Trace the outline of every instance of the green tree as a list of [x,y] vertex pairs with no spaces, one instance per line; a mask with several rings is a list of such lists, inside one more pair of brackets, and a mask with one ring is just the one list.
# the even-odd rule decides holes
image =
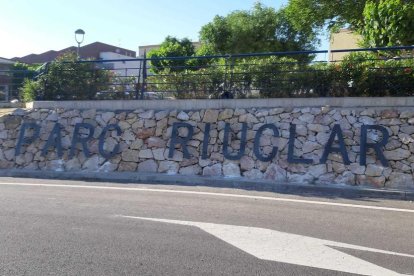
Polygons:
[[192,43],[188,38],[184,38],[180,40],[175,37],[167,36],[158,49],[154,49],[149,52],[147,56],[151,59],[151,70],[156,73],[166,70],[172,72],[183,71],[185,66],[189,65],[187,59],[164,59],[162,58],[175,57],[187,57],[195,55],[195,49]]
[[367,0],[289,0],[287,7],[285,9],[289,19],[293,25],[295,29],[307,32],[318,32],[322,30],[327,26],[331,30],[336,30],[347,25],[354,29],[359,29],[362,25],[364,20],[363,15],[364,8]]
[[99,70],[94,63],[78,62],[76,53],[69,52],[62,55],[52,62],[47,64],[36,80],[26,81],[23,87],[20,91],[23,99],[27,100],[34,96],[37,98],[45,100],[86,100],[95,98],[97,92],[109,90],[111,80],[114,76],[111,72],[104,70]]
[[202,43],[208,45],[216,54],[231,54],[261,52],[307,50],[312,50],[316,41],[314,33],[310,32],[304,32],[295,28],[291,23],[284,9],[277,11],[271,7],[266,7],[257,2],[252,9],[248,11],[236,11],[232,12],[226,16],[215,16],[213,21],[202,27],[200,33],[200,38]]
[[363,15],[364,15],[364,25],[361,31],[364,39],[364,43],[368,46],[389,46],[402,45],[406,46],[414,44],[414,2],[411,0],[382,0],[378,3],[377,1],[370,1],[366,4]]
[[289,0],[289,3],[285,9],[288,18],[291,22],[295,29],[300,30],[306,33],[312,32],[317,33],[321,31],[327,26],[330,31],[336,31],[341,27],[348,27],[361,34],[363,38],[365,46],[376,47],[383,46],[410,45],[414,44],[414,2],[411,0],[308,0]]

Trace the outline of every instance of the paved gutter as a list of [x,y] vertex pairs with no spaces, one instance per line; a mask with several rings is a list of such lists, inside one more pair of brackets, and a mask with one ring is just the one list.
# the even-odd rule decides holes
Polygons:
[[414,200],[414,190],[403,190],[383,188],[375,188],[363,186],[355,186],[332,184],[319,184],[283,183],[277,183],[273,181],[263,180],[252,180],[238,177],[233,178],[193,176],[173,175],[154,173],[118,172],[105,173],[103,172],[63,172],[49,171],[29,170],[7,169],[0,169],[0,177],[15,177],[28,178],[51,179],[78,180],[97,182],[136,183],[160,184],[167,185],[199,186],[229,188],[233,188],[246,190],[265,191],[286,194],[301,194],[331,196],[350,198],[366,197],[371,198],[385,198],[405,200]]

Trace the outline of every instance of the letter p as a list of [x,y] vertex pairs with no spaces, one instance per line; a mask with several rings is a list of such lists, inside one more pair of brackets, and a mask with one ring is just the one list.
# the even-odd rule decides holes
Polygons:
[[[19,134],[19,138],[16,146],[15,155],[16,156],[20,155],[21,151],[21,148],[23,144],[30,144],[34,142],[35,140],[39,138],[40,130],[40,126],[35,123],[23,123]],[[25,137],[25,134],[28,129],[33,129],[33,132],[31,136]]]

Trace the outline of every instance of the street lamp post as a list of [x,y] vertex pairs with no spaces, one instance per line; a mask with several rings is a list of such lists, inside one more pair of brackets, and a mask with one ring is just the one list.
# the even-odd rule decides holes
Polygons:
[[81,29],[77,29],[75,32],[75,39],[78,44],[77,52],[77,56],[79,60],[80,58],[80,52],[79,54],[80,49],[80,45],[83,41],[84,39],[85,31],[84,31]]

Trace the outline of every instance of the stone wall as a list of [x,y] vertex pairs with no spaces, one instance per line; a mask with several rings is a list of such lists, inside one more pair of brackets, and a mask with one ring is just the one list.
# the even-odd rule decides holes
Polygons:
[[[103,172],[126,171],[209,176],[240,177],[286,182],[362,185],[366,184],[378,187],[413,188],[414,154],[414,109],[410,107],[378,108],[343,108],[323,107],[301,108],[258,108],[181,110],[102,110],[90,109],[86,110],[53,108],[49,109],[20,109],[0,117],[0,169],[12,168],[63,171],[99,171]],[[366,132],[366,160],[361,166],[361,137]],[[384,128],[389,137],[379,129],[362,127],[376,125]],[[372,144],[381,149],[379,154]],[[37,139],[35,125],[39,126]],[[228,146],[224,146],[226,133]],[[325,152],[326,160],[321,160]],[[170,145],[172,135],[174,144]],[[245,146],[244,153],[239,151]],[[350,159],[348,163],[343,158]]]

